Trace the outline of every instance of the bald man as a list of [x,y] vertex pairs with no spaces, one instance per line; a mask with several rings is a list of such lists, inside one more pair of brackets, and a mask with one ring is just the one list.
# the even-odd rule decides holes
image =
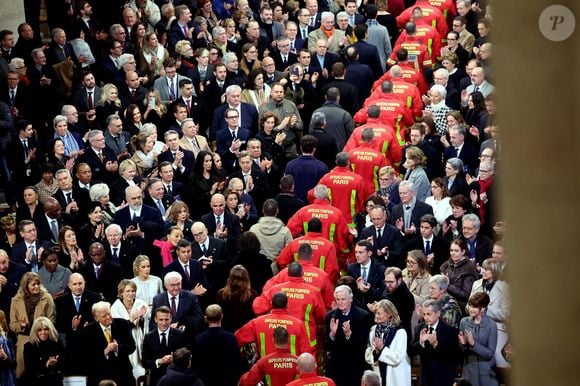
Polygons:
[[239,217],[225,210],[225,198],[223,194],[217,193],[211,197],[210,205],[211,211],[201,217],[201,223],[202,221],[208,230],[208,234],[213,236],[226,242],[230,255],[237,250],[237,243],[241,234],[241,229]]
[[317,375],[316,368],[316,362],[315,358],[312,354],[308,353],[302,353],[298,358],[298,370],[301,378],[287,384],[287,386],[295,386],[312,385],[314,384],[322,386],[335,386],[335,382],[331,379],[326,377]]

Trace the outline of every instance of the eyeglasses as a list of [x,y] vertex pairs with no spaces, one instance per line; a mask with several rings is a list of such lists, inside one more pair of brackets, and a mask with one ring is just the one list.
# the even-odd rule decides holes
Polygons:
[[218,55],[218,52],[210,52],[209,55]]
[[417,263],[417,262],[410,260],[406,260],[406,264],[409,265],[413,266],[418,264]]
[[235,116],[228,116],[225,118],[230,119],[236,119],[240,117],[237,115]]

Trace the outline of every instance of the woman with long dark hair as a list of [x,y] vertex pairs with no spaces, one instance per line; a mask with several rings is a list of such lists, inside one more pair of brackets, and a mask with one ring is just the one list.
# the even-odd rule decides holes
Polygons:
[[196,158],[194,168],[189,181],[189,186],[192,198],[192,205],[189,206],[195,210],[194,217],[198,218],[202,215],[210,211],[210,199],[213,194],[222,190],[225,182],[218,182],[218,178],[214,172],[214,165],[212,152],[206,151],[200,151]]
[[255,316],[252,307],[253,300],[257,297],[257,292],[252,288],[248,271],[243,265],[235,265],[231,269],[225,286],[218,291],[217,296],[217,303],[221,306],[224,311],[224,317],[222,323],[223,328],[228,331],[234,332],[250,320]]

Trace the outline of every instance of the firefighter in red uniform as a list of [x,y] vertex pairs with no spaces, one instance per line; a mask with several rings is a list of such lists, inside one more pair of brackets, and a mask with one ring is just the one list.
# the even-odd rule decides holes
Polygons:
[[284,248],[276,259],[277,265],[280,271],[282,270],[293,261],[298,261],[298,250],[300,246],[305,243],[309,244],[312,248],[312,265],[326,272],[331,283],[335,283],[339,276],[339,270],[337,261],[336,246],[322,235],[322,221],[317,218],[313,218],[308,221],[308,230],[306,235],[293,240]]
[[284,327],[276,327],[273,332],[275,351],[259,359],[252,367],[249,371],[242,375],[238,384],[240,386],[255,386],[264,380],[267,386],[284,386],[296,379],[298,375],[297,358],[295,355],[291,354],[288,348],[289,340],[289,335],[287,331]]
[[374,137],[372,143],[375,149],[381,152],[385,157],[388,163],[392,165],[398,165],[402,158],[402,149],[396,137],[396,134],[393,128],[383,123],[380,119],[380,114],[381,112],[378,106],[372,105],[367,108],[367,123],[356,128],[347,142],[343,151],[349,152],[360,145],[362,142],[362,133],[365,128],[369,127],[373,129]]
[[[430,25],[428,21],[423,17],[423,13],[421,7],[415,7],[412,12],[413,16],[413,21],[416,26],[416,36],[420,42],[426,45],[428,52],[433,63],[436,63],[440,61],[440,52],[442,45],[442,39],[446,40],[446,36],[442,37],[436,29]],[[395,45],[399,44],[407,39],[407,34],[405,30],[403,30],[395,43]]]
[[[415,85],[419,90],[421,96],[427,93],[428,87],[423,73],[416,69],[413,63],[408,62],[408,51],[404,48],[400,48],[396,53],[397,64],[401,69],[403,73],[402,80],[408,83]],[[372,87],[372,91],[380,87],[383,81],[388,80],[393,80],[390,71],[387,71],[382,77],[375,81]]]
[[335,161],[337,166],[320,179],[319,183],[327,186],[330,192],[331,203],[342,211],[349,227],[354,228],[355,226],[354,219],[357,214],[364,210],[364,200],[375,190],[369,190],[367,186],[360,175],[353,173],[350,167],[350,160],[347,152],[341,152],[336,155]]
[[391,73],[393,86],[393,95],[397,97],[402,101],[405,102],[407,107],[410,108],[414,118],[422,117],[422,112],[424,105],[418,88],[414,85],[407,82],[403,79],[403,72],[399,65],[393,65],[389,71]]
[[310,354],[306,353],[302,354],[298,357],[298,369],[300,374],[300,378],[294,381],[287,384],[287,386],[336,386],[335,382],[331,378],[320,376],[316,373],[316,363],[315,358]]
[[408,53],[408,61],[414,63],[416,69],[424,73],[424,69],[431,69],[433,65],[427,46],[420,37],[417,36],[416,31],[416,26],[414,22],[408,22],[405,26],[404,30],[407,35],[405,39],[396,44],[392,52],[387,61],[388,66],[396,65],[396,52],[401,48],[407,49]]
[[453,20],[457,13],[456,4],[456,0],[428,0],[428,3],[432,6],[439,9],[442,13],[447,23],[448,30],[451,30]]
[[364,107],[355,114],[354,119],[357,124],[367,123],[366,122],[368,116],[367,112],[367,108],[372,105],[376,105],[381,110],[380,117],[380,121],[395,128],[395,132],[398,142],[401,147],[405,146],[407,134],[407,127],[411,127],[414,123],[412,115],[409,109],[402,101],[393,95],[393,85],[391,81],[384,81],[381,86],[381,90],[376,90],[365,102]]
[[313,189],[314,203],[303,207],[290,218],[287,225],[294,237],[300,234],[306,234],[308,231],[308,222],[313,218],[319,218],[323,224],[322,235],[330,241],[334,243],[338,252],[347,253],[350,251],[351,237],[349,233],[351,231],[341,210],[331,205],[328,198],[329,190],[325,185],[318,185]]
[[416,7],[420,7],[426,24],[430,25],[435,28],[441,37],[445,39],[449,30],[449,26],[441,10],[438,8],[431,5],[428,0],[417,0],[416,4],[403,11],[396,19],[398,28],[401,29],[412,19],[413,11]]
[[348,153],[352,171],[361,176],[364,182],[367,186],[367,192],[374,192],[379,189],[378,176],[378,170],[383,167],[388,165],[391,166],[387,161],[382,153],[373,148],[374,133],[372,128],[368,127],[362,132],[362,141],[360,145]]
[[275,328],[281,326],[286,328],[290,337],[290,341],[289,350],[291,354],[298,355],[303,352],[309,352],[313,350],[308,340],[308,336],[304,322],[298,318],[290,315],[287,309],[288,305],[288,298],[284,292],[274,293],[271,299],[271,309],[270,313],[254,318],[236,331],[235,335],[240,347],[252,343],[256,343],[258,350],[258,356],[263,357],[276,351],[275,348],[272,333]]
[[[313,248],[309,243],[305,242],[298,246],[298,262],[302,265],[303,271],[303,279],[306,284],[309,284],[317,288],[321,294],[327,309],[331,308],[334,297],[334,288],[330,279],[327,273],[314,265],[313,258]],[[275,276],[269,280],[263,287],[263,291],[266,291],[274,285],[284,283],[290,280],[287,268],[284,268]],[[309,223],[309,228],[312,226],[312,222],[316,221],[320,223],[319,219],[312,219]],[[327,239],[325,241],[332,245]]]
[[278,292],[283,292],[287,295],[288,301],[288,312],[303,321],[306,328],[311,349],[314,350],[316,346],[317,326],[323,325],[326,312],[325,305],[319,290],[313,286],[305,283],[303,277],[303,268],[299,263],[293,262],[288,267],[289,281],[272,286],[269,290],[263,291],[261,295],[254,300],[253,305],[254,314],[259,315],[265,313],[271,308],[271,300],[273,295]]

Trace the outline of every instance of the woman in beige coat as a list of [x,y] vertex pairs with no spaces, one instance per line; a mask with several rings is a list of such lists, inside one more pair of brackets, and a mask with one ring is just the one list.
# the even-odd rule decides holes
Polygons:
[[16,377],[19,379],[24,371],[24,363],[23,352],[24,346],[29,340],[30,329],[34,320],[42,316],[49,318],[51,321],[55,322],[55,312],[54,303],[52,297],[41,284],[41,279],[37,273],[27,272],[21,279],[19,288],[11,303],[10,314],[10,328],[17,336],[17,360]]
[[[432,276],[429,272],[429,263],[423,251],[419,250],[413,250],[408,252],[406,262],[406,267],[402,272],[403,276],[403,280],[413,295],[415,300],[415,305],[421,305],[425,300],[429,299],[429,280]],[[412,321],[411,324],[413,329],[417,325],[419,317],[417,313],[413,313]]]

